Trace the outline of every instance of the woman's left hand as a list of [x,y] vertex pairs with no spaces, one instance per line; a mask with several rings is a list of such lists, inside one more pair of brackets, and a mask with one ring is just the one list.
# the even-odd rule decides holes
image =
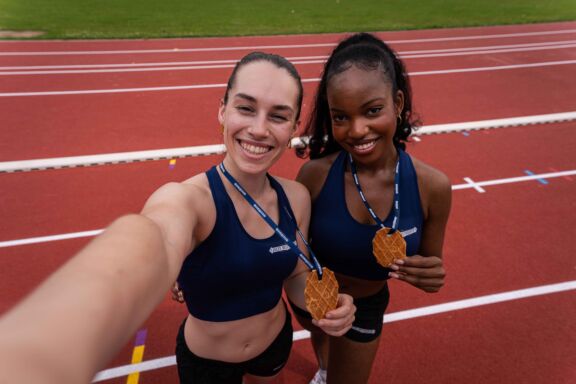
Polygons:
[[415,255],[397,261],[389,268],[393,270],[389,275],[390,277],[407,282],[412,285],[426,292],[438,292],[444,284],[446,273],[444,268],[442,259],[436,256],[427,256]]
[[350,329],[355,318],[356,307],[353,303],[353,299],[350,295],[344,294],[339,294],[337,306],[336,308],[326,313],[325,318],[318,320],[312,320],[312,323],[323,330],[327,334],[333,336],[342,336]]

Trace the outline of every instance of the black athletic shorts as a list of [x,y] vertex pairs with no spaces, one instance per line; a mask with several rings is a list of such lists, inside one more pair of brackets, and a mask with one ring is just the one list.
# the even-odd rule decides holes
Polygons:
[[[354,299],[354,304],[356,307],[355,319],[351,329],[343,336],[351,340],[362,343],[366,343],[375,340],[381,334],[383,323],[383,316],[389,302],[389,291],[387,283],[380,291],[373,295]],[[295,315],[312,320],[311,314],[290,302],[290,305]]]
[[283,368],[287,361],[290,353],[293,337],[293,331],[290,312],[286,309],[286,319],[283,327],[277,337],[267,349],[259,355],[248,361],[239,363],[232,363],[202,358],[192,353],[187,347],[184,336],[184,321],[179,330],[176,341],[176,356],[178,373],[181,384],[242,384],[242,378],[246,373],[257,376],[274,376]]

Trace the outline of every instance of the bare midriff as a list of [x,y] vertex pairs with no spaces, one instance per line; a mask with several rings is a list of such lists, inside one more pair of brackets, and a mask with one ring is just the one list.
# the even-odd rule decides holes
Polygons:
[[186,343],[191,352],[200,357],[215,360],[230,362],[242,362],[252,359],[265,351],[278,335],[284,324],[286,315],[284,305],[281,301],[270,311],[238,320],[219,322],[201,320],[189,315],[186,322],[184,332]]

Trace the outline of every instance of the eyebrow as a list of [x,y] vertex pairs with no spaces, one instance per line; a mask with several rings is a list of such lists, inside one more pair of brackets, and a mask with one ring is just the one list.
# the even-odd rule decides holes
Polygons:
[[239,98],[244,99],[251,102],[256,102],[256,99],[253,97],[249,95],[242,93],[238,93],[234,95],[234,98]]
[[380,97],[376,97],[376,98],[370,100],[362,104],[361,107],[365,107],[370,104],[374,103],[376,101],[382,101],[380,100],[384,101],[384,98]]
[[[238,93],[234,95],[234,98],[240,98],[246,100],[250,102],[255,103],[257,102],[257,99],[252,96],[249,95],[244,93]],[[278,110],[285,111],[294,112],[293,108],[288,105],[275,105],[274,104],[273,109]]]

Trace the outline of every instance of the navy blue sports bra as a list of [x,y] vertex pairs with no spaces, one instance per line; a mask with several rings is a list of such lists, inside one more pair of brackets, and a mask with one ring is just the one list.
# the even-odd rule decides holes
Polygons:
[[[277,304],[281,297],[283,281],[289,276],[296,266],[298,258],[277,234],[265,239],[255,239],[246,232],[238,217],[233,204],[215,167],[206,172],[216,208],[216,222],[211,234],[192,252],[186,258],[181,269],[178,280],[189,312],[198,319],[217,322],[236,320],[244,318],[271,310]],[[290,217],[294,217],[288,199],[279,183],[272,177],[268,176],[270,183],[277,195],[279,211],[279,227],[291,240],[295,240],[296,224]],[[286,213],[285,206],[288,210],[291,216]]]
[[[310,229],[310,244],[321,264],[340,274],[370,280],[380,280],[387,279],[389,270],[379,265],[372,253],[372,240],[376,232],[380,229],[379,225],[363,224],[356,221],[349,212],[345,201],[344,176],[347,162],[347,152],[342,151],[337,157],[331,167],[321,191],[313,204]],[[399,148],[398,153],[402,158],[400,170],[400,216],[399,229],[405,238],[407,246],[407,255],[413,255],[417,253],[420,245],[423,220],[423,216],[416,174],[413,164],[409,156]],[[391,228],[393,217],[393,209],[383,223]],[[350,193],[358,193],[355,188]]]

